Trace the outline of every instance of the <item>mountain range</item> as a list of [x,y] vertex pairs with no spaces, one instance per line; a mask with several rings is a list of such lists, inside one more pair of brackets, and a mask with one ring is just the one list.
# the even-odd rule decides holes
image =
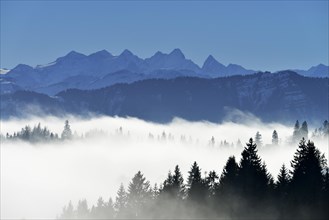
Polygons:
[[22,117],[31,114],[40,115],[44,114],[59,115],[71,114],[86,115],[105,115],[127,117],[134,117],[157,122],[170,122],[175,116],[194,121],[205,120],[215,122],[219,122],[227,119],[240,121],[243,114],[254,115],[267,122],[272,121],[286,123],[293,123],[296,119],[320,122],[328,118],[328,78],[318,78],[302,76],[292,71],[283,71],[278,73],[261,72],[253,74],[213,78],[185,77],[179,77],[171,79],[148,79],[129,83],[121,83],[108,87],[92,90],[69,89],[52,96],[31,91],[19,91],[1,95],[1,118],[8,118],[13,116]]
[[[0,80],[1,94],[10,93],[21,90],[27,90],[50,95],[54,95],[62,91],[73,88],[84,90],[89,90],[102,88],[120,83],[131,83],[137,81],[149,79],[173,79],[179,77],[186,77],[213,78],[236,75],[248,75],[259,71],[252,70],[248,70],[241,66],[236,64],[230,64],[226,66],[217,61],[212,55],[208,56],[201,68],[192,61],[186,58],[180,49],[174,49],[171,53],[167,54],[160,52],[156,52],[151,58],[141,59],[128,50],[124,50],[120,55],[115,56],[105,50],[99,51],[90,55],[86,55],[73,51],[62,57],[46,65],[40,65],[33,67],[21,63],[11,70],[1,70]],[[301,75],[315,77],[328,77],[329,67],[322,64],[306,70],[293,70]]]

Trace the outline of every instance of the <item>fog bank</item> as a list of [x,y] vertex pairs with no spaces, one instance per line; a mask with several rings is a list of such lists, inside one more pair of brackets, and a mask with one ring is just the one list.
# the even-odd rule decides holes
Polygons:
[[[284,162],[290,169],[290,163],[298,145],[287,144],[293,131],[293,125],[289,127],[277,123],[265,124],[255,119],[255,123],[241,124],[229,122],[218,124],[206,122],[190,122],[178,119],[168,124],[157,124],[133,118],[123,118],[101,117],[86,120],[74,117],[64,118],[49,117],[45,118],[33,118],[22,120],[1,121],[1,131],[3,135],[16,132],[26,125],[35,125],[39,122],[60,135],[63,129],[65,119],[69,119],[72,131],[80,137],[70,141],[54,143],[42,143],[34,144],[16,141],[12,142],[7,141],[1,142],[1,218],[26,218],[30,219],[41,218],[53,218],[60,213],[63,206],[71,199],[74,205],[80,199],[85,198],[94,205],[100,195],[107,200],[110,196],[114,198],[121,182],[126,186],[134,175],[139,169],[152,184],[163,182],[169,169],[173,170],[174,166],[178,163],[186,181],[188,171],[192,163],[197,161],[203,172],[213,170],[220,174],[229,156],[235,155],[238,162],[243,148],[250,137],[254,138],[257,131],[261,133],[264,146],[259,148],[259,154],[266,163],[269,171],[275,178]],[[328,140],[314,140],[316,145],[328,159]],[[270,146],[273,129],[279,133],[280,146]],[[225,140],[234,146],[220,146],[220,142]],[[215,141],[214,145],[208,144],[213,136]],[[243,146],[236,145],[239,138]],[[313,129],[309,128],[310,134]],[[166,138],[162,138],[164,133]]]

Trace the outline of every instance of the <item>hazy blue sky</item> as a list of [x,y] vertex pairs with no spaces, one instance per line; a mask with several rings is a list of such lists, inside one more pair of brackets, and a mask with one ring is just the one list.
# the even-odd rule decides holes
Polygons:
[[290,68],[300,68],[305,69],[320,63],[328,64],[328,1],[291,1],[287,2],[277,1],[264,2],[256,1],[236,1],[232,2],[224,1],[216,2],[212,1],[174,2],[127,1],[123,2],[113,1],[13,1],[1,1],[1,68],[11,68],[20,63],[28,64],[33,66],[50,62],[72,50],[88,54],[105,49],[115,55],[120,54],[126,48],[142,58],[149,57],[157,51],[169,52],[175,48],[180,48],[188,58],[201,65],[208,55],[212,54],[216,59],[226,65],[230,63],[240,64],[247,68],[265,70],[276,70]]

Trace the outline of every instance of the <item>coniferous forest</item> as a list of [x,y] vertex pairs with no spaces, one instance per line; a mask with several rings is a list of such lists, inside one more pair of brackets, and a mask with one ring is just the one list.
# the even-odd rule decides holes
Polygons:
[[328,219],[329,191],[329,173],[325,157],[316,147],[312,141],[302,138],[291,161],[292,171],[283,164],[275,182],[273,177],[267,170],[266,165],[257,153],[257,145],[251,137],[249,141],[245,146],[241,154],[241,160],[237,162],[234,156],[229,157],[222,172],[212,171],[204,173],[196,161],[192,164],[186,178],[182,174],[178,165],[174,168],[173,172],[169,171],[166,179],[159,185],[152,186],[140,170],[135,174],[126,188],[122,183],[119,189],[115,199],[104,200],[101,196],[95,205],[90,206],[85,199],[79,201],[75,207],[71,201],[65,206],[58,218],[63,219],[141,219],[191,219],[205,219],[209,218],[230,219]]
[[57,0],[0,0],[0,219],[175,219],[186,220],[207,219],[230,220],[329,220],[329,52],[329,0],[246,0],[167,0]]
[[[142,170],[137,172],[128,183],[122,183],[117,191],[117,195],[113,198],[105,198],[99,197],[97,203],[93,204],[85,199],[81,199],[75,204],[70,200],[56,217],[62,219],[210,219],[328,219],[329,193],[329,171],[326,158],[316,146],[313,140],[327,140],[329,136],[329,125],[326,119],[320,127],[316,128],[309,137],[313,139],[308,141],[309,131],[307,122],[296,121],[287,142],[296,149],[294,155],[291,159],[289,164],[282,164],[278,176],[274,176],[268,171],[265,161],[258,155],[258,149],[264,148],[279,147],[282,141],[278,132],[273,129],[270,146],[263,143],[261,132],[257,131],[254,138],[250,138],[248,142],[243,145],[239,140],[235,147],[242,149],[241,159],[237,160],[234,156],[229,156],[222,171],[215,167],[211,170],[203,170],[195,160],[186,174],[182,173],[179,165],[168,167],[169,171],[162,182],[152,185],[143,174]],[[11,134],[1,135],[1,140],[8,142],[24,141],[32,144],[39,143],[73,143],[69,141],[79,140],[104,134],[101,130],[91,131],[82,135],[72,132],[70,123],[67,119],[60,134],[53,132],[46,127],[42,127],[40,123],[32,127],[27,125],[18,131]],[[174,135],[164,132],[160,134],[148,133],[148,139],[153,141],[173,143]],[[208,142],[208,147],[213,148],[217,146],[224,148],[232,148],[233,143],[231,144],[225,140],[219,143],[212,135]],[[115,132],[115,137],[129,138],[129,131],[125,132],[120,126]],[[179,141],[188,144],[194,142],[185,140],[185,136],[181,136]],[[151,165],[156,169],[156,164]],[[274,156],[271,160],[277,160]]]

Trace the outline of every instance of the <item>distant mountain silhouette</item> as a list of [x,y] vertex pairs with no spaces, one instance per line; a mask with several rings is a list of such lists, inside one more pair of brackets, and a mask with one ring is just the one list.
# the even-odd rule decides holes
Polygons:
[[[29,90],[50,95],[54,95],[59,92],[68,89],[73,88],[85,90],[97,89],[113,85],[117,83],[129,83],[146,79],[172,79],[178,77],[190,76],[202,78],[212,78],[235,75],[245,75],[257,72],[253,70],[248,70],[237,64],[230,64],[226,66],[217,61],[212,55],[208,57],[201,68],[192,61],[187,59],[180,49],[174,49],[171,53],[167,54],[160,52],[156,52],[151,58],[142,59],[135,55],[130,50],[124,50],[120,55],[115,56],[105,50],[102,50],[92,54],[86,55],[73,51],[64,56],[57,59],[53,62],[46,65],[40,65],[33,67],[24,64],[20,64],[8,72],[4,71],[0,76],[1,94],[10,93],[20,90]],[[307,71],[295,70],[300,74],[308,76],[323,77],[328,76],[328,67],[321,64]]]
[[310,69],[306,70],[293,70],[296,72],[302,75],[312,77],[329,77],[329,66],[327,66],[323,64],[319,64],[319,65],[311,67]]
[[[167,122],[177,116],[189,120],[206,120],[214,122],[220,122],[234,109],[253,114],[265,121],[292,122],[298,119],[313,121],[321,121],[328,117],[328,78],[313,78],[301,76],[291,71],[283,71],[278,73],[259,73],[243,76],[234,76],[211,79],[190,77],[182,77],[171,79],[149,79],[127,84],[118,84],[105,88],[93,90],[85,90],[71,89],[60,92],[55,97],[51,97],[33,92],[19,91],[12,94],[1,95],[1,117],[6,118],[10,116],[20,116],[29,113],[24,106],[28,106],[30,110],[34,108],[47,114],[59,114],[70,113],[83,115],[92,114],[116,115],[124,117],[129,116],[157,122]],[[121,74],[130,74],[126,72]]]

